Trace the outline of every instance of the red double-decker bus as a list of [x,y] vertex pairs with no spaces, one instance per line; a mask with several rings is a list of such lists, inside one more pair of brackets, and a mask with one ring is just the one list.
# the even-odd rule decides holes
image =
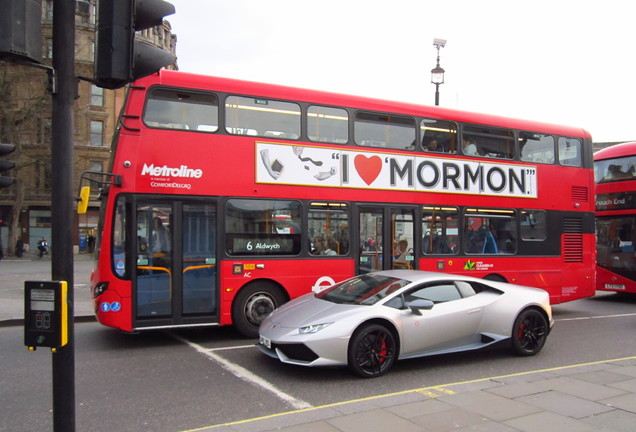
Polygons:
[[244,335],[255,336],[261,320],[282,302],[360,273],[393,268],[432,270],[497,279],[546,289],[555,303],[587,297],[594,294],[594,185],[590,134],[580,129],[431,107],[163,70],[130,86],[113,143],[108,185],[103,186],[100,228],[92,286],[97,317],[100,323],[127,331],[185,326],[234,324]]
[[636,142],[629,142],[608,147],[599,151],[594,154],[594,163],[596,187],[596,225],[597,247],[597,290],[636,293]]

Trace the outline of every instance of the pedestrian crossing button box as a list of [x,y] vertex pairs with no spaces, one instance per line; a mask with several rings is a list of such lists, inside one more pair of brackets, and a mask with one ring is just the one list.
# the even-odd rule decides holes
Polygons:
[[25,311],[24,315],[25,337],[25,344],[30,350],[34,350],[38,347],[49,347],[53,350],[65,346],[68,341],[68,314],[67,281],[25,281]]

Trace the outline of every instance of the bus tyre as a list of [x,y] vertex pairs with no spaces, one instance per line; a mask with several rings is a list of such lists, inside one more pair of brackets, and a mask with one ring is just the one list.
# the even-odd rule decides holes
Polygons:
[[388,372],[394,364],[396,356],[396,341],[392,332],[384,326],[379,324],[368,324],[361,327],[354,332],[349,345],[348,354],[348,365],[352,372],[364,378],[372,378],[381,376]]
[[548,333],[548,323],[543,313],[535,309],[526,309],[519,314],[514,324],[512,334],[512,343],[514,351],[518,354],[524,356],[529,356],[537,354],[541,350],[545,343]]
[[267,283],[254,283],[241,289],[234,301],[232,313],[234,327],[243,335],[250,338],[257,338],[260,324],[272,311],[284,303],[286,299],[279,289],[271,284]]

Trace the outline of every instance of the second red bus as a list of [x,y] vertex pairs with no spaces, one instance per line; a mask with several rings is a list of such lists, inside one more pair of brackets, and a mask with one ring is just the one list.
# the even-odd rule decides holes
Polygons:
[[608,147],[599,151],[594,154],[594,161],[596,185],[596,198],[597,272],[597,290],[636,293],[636,142],[629,142]]

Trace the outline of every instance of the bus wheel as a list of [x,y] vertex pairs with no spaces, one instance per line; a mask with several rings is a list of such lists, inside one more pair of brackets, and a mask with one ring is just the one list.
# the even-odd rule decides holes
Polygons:
[[284,303],[286,299],[278,288],[271,284],[262,282],[249,285],[240,290],[233,304],[233,325],[240,333],[247,337],[252,338],[258,337],[258,332],[261,322],[275,309]]
[[518,354],[524,356],[530,356],[538,353],[544,345],[548,334],[548,324],[546,318],[540,311],[531,308],[523,310],[519,315],[515,321],[512,332],[512,343],[514,351]]

